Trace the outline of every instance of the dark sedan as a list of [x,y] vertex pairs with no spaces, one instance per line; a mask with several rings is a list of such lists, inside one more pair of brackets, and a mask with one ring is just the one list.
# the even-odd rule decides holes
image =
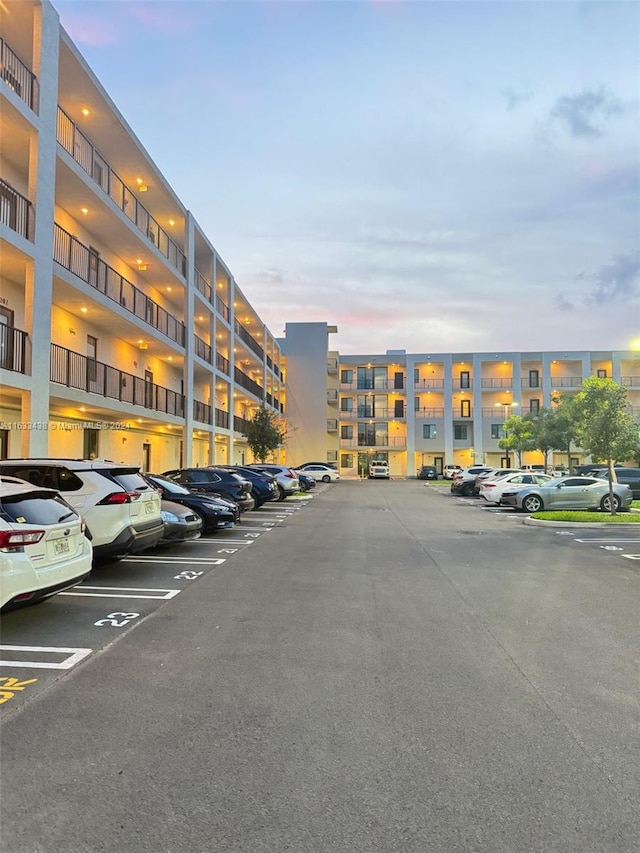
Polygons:
[[237,505],[211,495],[193,492],[181,485],[163,476],[148,473],[145,478],[150,481],[154,487],[160,490],[163,500],[168,500],[181,505],[193,511],[202,521],[202,532],[210,532],[231,527],[239,520],[240,511]]
[[268,501],[277,500],[279,496],[275,477],[267,472],[259,471],[241,466],[226,466],[217,466],[238,474],[251,482],[251,493],[255,502],[255,508],[257,509]]
[[297,470],[296,473],[298,477],[301,492],[306,492],[316,487],[316,483],[315,479],[302,471]]
[[218,495],[236,502],[243,512],[254,509],[255,501],[251,494],[251,482],[235,473],[223,468],[208,467],[204,468],[192,468],[176,469],[164,472],[163,476],[184,486],[191,491]]
[[435,466],[431,466],[425,465],[420,468],[417,475],[417,479],[424,480],[437,480],[439,476],[437,470]]
[[161,514],[164,525],[164,533],[158,544],[160,546],[200,538],[203,527],[203,520],[192,508],[167,500],[163,497],[161,501]]

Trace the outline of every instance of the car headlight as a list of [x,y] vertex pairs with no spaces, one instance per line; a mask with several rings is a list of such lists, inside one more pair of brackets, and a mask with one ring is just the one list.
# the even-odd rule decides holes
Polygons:
[[162,520],[166,523],[180,523],[181,521],[180,517],[170,511],[162,510],[161,513]]
[[220,512],[219,511],[224,508],[219,505],[213,504],[208,502],[203,504],[204,507],[213,510]]

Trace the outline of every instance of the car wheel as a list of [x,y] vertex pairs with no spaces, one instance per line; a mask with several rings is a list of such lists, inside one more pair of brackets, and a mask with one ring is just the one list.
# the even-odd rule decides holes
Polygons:
[[279,483],[278,486],[278,501],[280,502],[285,500],[286,494],[284,489]]
[[610,512],[612,511],[612,507],[616,513],[620,508],[621,502],[618,496],[616,495],[611,496],[607,494],[601,500],[600,504],[600,508],[605,511]]
[[323,475],[322,480],[322,482],[327,483],[328,483],[331,481],[331,477],[328,475]]
[[523,501],[523,509],[528,512],[534,513],[543,509],[543,502],[541,498],[536,495],[530,495],[525,497]]
[[464,496],[473,496],[474,492],[474,485],[472,484],[466,484],[461,490],[461,494]]

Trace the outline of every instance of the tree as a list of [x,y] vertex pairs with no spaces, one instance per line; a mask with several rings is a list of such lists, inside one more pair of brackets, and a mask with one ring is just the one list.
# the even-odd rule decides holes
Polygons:
[[535,449],[535,425],[532,419],[527,416],[512,415],[504,421],[504,437],[498,440],[498,446],[507,451],[507,457],[510,450],[516,452],[518,456],[518,464],[522,465],[522,451]]
[[576,394],[572,409],[578,440],[584,451],[588,453],[594,458],[606,461],[609,474],[609,490],[611,514],[615,515],[615,508],[613,504],[613,483],[616,479],[614,465],[616,460],[626,460],[633,457],[640,452],[640,431],[637,423],[629,412],[627,389],[608,378],[604,379],[592,376],[584,380],[581,390]]
[[255,458],[262,463],[266,461],[268,455],[279,447],[284,441],[284,432],[277,423],[276,415],[263,404],[255,413],[252,419],[248,422],[246,435],[248,444]]
[[539,449],[543,453],[545,466],[545,471],[548,463],[548,455],[553,449],[567,453],[567,468],[570,464],[571,444],[576,441],[576,429],[571,410],[573,403],[573,395],[554,400],[557,405],[555,409],[541,408],[533,417],[535,428],[534,433],[535,449]]

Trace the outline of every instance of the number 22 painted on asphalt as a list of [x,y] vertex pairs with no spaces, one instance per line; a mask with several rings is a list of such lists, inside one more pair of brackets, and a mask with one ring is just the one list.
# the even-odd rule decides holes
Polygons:
[[[139,617],[140,613],[135,613],[115,612],[108,615],[105,619],[100,619],[93,624],[100,627],[107,625],[115,627],[123,627],[135,618]],[[117,617],[123,617],[118,621]]]

